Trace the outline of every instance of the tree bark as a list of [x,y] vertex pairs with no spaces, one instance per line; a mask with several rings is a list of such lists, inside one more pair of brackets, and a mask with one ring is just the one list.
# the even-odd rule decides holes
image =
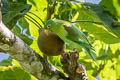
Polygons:
[[[13,33],[4,25],[2,21],[1,6],[1,0],[0,1],[0,46],[1,46],[0,48],[0,52],[6,52],[10,54],[14,59],[16,59],[25,70],[36,77],[39,80],[87,80],[86,76],[86,72],[83,65],[78,64],[77,61],[78,57],[78,53],[74,52],[73,53],[71,52],[63,54],[62,57],[63,69],[69,76],[69,78],[67,77],[55,67],[51,64],[48,63],[46,66],[45,61],[46,60],[37,53],[33,50],[26,44],[17,36]],[[48,68],[47,70],[47,66],[50,66],[49,70]],[[68,56],[70,58],[67,58]],[[73,54],[74,53],[75,53],[77,54]],[[67,57],[66,56],[67,54]],[[77,58],[76,56],[77,55]],[[67,64],[69,65],[66,65]]]
[[[0,51],[9,53],[12,57],[18,61],[25,70],[36,77],[37,79],[42,80],[65,80],[68,78],[56,68],[51,64],[48,64],[52,66],[51,67],[50,69],[52,70],[46,71],[45,68],[44,62],[45,60],[33,50],[26,44],[17,36],[13,33],[4,25],[2,21],[1,6],[1,0],[0,1],[0,44],[1,48],[3,45],[5,48],[0,49]],[[48,73],[50,74],[45,74]]]

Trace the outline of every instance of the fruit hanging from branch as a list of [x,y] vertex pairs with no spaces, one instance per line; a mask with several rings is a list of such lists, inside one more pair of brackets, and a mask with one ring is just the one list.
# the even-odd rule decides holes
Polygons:
[[44,29],[40,29],[39,32],[39,36],[37,41],[38,43],[39,48],[43,53],[44,54],[48,56],[55,56],[59,55],[64,52],[65,46],[64,41],[59,38],[56,34],[48,30]]

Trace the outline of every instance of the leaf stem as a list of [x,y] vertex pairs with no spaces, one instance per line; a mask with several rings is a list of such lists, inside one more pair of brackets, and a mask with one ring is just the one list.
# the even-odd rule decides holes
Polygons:
[[35,14],[31,12],[27,12],[33,14],[35,16],[44,24],[44,21],[39,17]]
[[[31,22],[34,23],[38,28],[42,28],[41,24],[37,21],[33,17],[29,16],[29,15],[25,14],[26,16],[28,16],[29,18],[26,17],[28,20],[30,20]],[[33,22],[32,20],[34,20]],[[31,18],[31,19],[28,19]],[[31,20],[31,19],[33,19]],[[34,21],[35,21],[35,22]],[[36,22],[36,23],[35,23]],[[36,25],[37,24],[37,25]]]
[[36,23],[27,17],[25,15],[25,18],[32,22],[34,24],[40,29],[40,26]]
[[73,22],[70,23],[73,23],[82,22],[86,22],[98,24],[104,24],[101,22],[94,21],[84,20],[77,20]]

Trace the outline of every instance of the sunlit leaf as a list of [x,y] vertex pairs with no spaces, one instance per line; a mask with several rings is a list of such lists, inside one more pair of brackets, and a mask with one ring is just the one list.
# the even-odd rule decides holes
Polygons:
[[[116,35],[116,37],[118,37],[120,39],[120,36],[119,35],[120,35],[120,27],[117,27],[117,26],[115,27],[113,25],[114,22],[117,21],[112,17],[112,15],[110,15],[109,13],[105,12],[105,9],[102,6],[96,5],[95,4],[86,4],[86,6],[89,6],[91,8],[91,10],[95,11],[95,12],[99,18],[102,21],[102,23],[104,23],[104,27],[106,27],[106,29],[110,32],[111,32],[111,35],[112,33],[115,33],[113,34],[114,36]],[[115,35],[114,34],[115,34]]]
[[100,74],[101,80],[116,80],[116,76],[115,71],[112,67],[113,63],[110,61],[108,61],[106,65],[103,70],[102,70]]
[[[91,5],[86,5],[92,8],[90,9],[82,7],[84,8],[77,7],[79,8],[79,18],[78,16],[77,20],[83,20],[94,21],[103,23],[105,25],[100,24],[102,25],[95,23],[97,24],[87,22],[83,22],[79,23],[82,27],[86,29],[89,33],[93,34],[96,38],[106,43],[118,43],[120,40],[120,38],[119,38],[112,32],[111,31],[109,28],[106,27],[109,27],[108,24],[110,21],[105,22],[106,19],[110,20],[112,19],[103,14],[103,16],[98,15],[103,13],[100,12],[102,9],[101,7],[96,5],[96,6],[93,4],[89,4]],[[97,10],[98,12],[99,10],[99,14],[97,14]],[[90,10],[93,9],[94,8],[94,10]],[[96,11],[96,12],[94,11],[95,9]],[[104,17],[104,21],[103,19]]]
[[120,7],[120,0],[109,0],[109,4],[108,5],[108,0],[102,0],[100,3],[100,5],[104,6],[106,8],[106,12],[108,12],[109,14],[109,12],[113,15],[120,21],[120,9],[119,11]]
[[18,62],[17,63],[14,59],[12,65],[8,66],[0,66],[0,80],[38,80],[36,78],[31,75],[22,68],[21,67]]

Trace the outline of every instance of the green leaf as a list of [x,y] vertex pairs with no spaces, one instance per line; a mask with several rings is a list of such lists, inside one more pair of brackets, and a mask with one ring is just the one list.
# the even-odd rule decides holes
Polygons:
[[117,63],[115,70],[116,72],[116,76],[119,80],[120,78],[120,72],[119,74],[120,68],[120,58],[118,58],[117,61],[118,65]]
[[13,64],[12,65],[7,67],[3,66],[0,66],[0,80],[38,80],[36,78],[31,75],[22,68],[20,66],[15,60],[13,60]]
[[104,68],[100,73],[101,80],[116,80],[116,76],[115,71],[112,67],[112,66],[114,63],[113,62],[109,60],[108,62],[107,60],[107,65],[106,63]]
[[96,80],[96,78],[92,77],[94,76],[88,75],[88,79],[91,80]]
[[[115,27],[112,24],[117,21],[113,18],[113,16],[106,12],[105,12],[105,9],[102,6],[96,5],[95,4],[86,4],[86,6],[90,6],[91,7],[91,10],[95,11],[96,14],[97,14],[97,16],[99,17],[103,24],[103,23],[105,28],[108,29],[109,32],[114,33],[113,35],[116,36],[116,38],[119,38],[120,39],[120,36],[119,35],[120,35],[120,27],[117,27],[117,26]],[[115,35],[114,35],[115,34]]]
[[[85,20],[92,21],[101,22],[101,24],[89,23],[91,22],[81,22],[79,23],[82,28],[86,29],[89,33],[93,34],[96,38],[106,43],[111,43],[109,44],[114,43],[118,43],[120,41],[120,37],[119,39],[118,36],[114,34],[110,27],[111,27],[111,23],[109,23],[113,21],[113,20],[108,14],[104,14],[102,10],[104,9],[100,6],[92,4],[84,4],[82,8],[78,6],[76,6],[77,9],[76,10],[80,9],[79,10],[78,12],[80,13],[75,13],[79,15],[78,16],[77,20]],[[90,9],[87,8],[89,5]],[[103,22],[104,25],[102,25]],[[87,7],[84,7],[85,6]]]
[[[69,15],[70,14],[72,17],[72,21],[73,21],[77,20],[75,19],[80,20],[85,22],[79,22],[80,23],[75,25],[82,27],[81,28],[86,30],[89,34],[93,34],[95,38],[100,40],[106,43],[110,43],[111,44],[120,42],[120,36],[119,38],[120,33],[120,29],[118,28],[113,28],[112,25],[113,21],[115,21],[113,17],[112,19],[112,16],[107,13],[104,13],[104,9],[103,7],[96,4],[92,4],[88,3],[84,4],[80,4],[74,3],[76,4],[68,3],[66,5],[62,6],[60,6],[58,11],[59,15],[59,17],[57,16],[54,17],[62,19],[64,20],[71,21]],[[93,21],[98,22],[102,24],[93,23],[91,22]],[[92,21],[90,22],[86,22],[84,20],[88,21]],[[64,14],[68,15],[64,17]],[[68,10],[69,13],[67,13]],[[70,12],[71,10],[71,14]],[[66,18],[67,16],[67,20]]]
[[4,60],[0,62],[0,66],[6,66],[11,65],[12,59],[9,55],[9,58]]
[[69,21],[73,20],[72,19],[72,14],[74,11],[73,9],[72,11],[71,5],[70,7],[71,3],[67,1],[66,2],[59,4],[59,6],[56,10],[58,14],[54,14],[56,15],[54,17],[58,19]]
[[16,21],[20,18],[24,16],[24,14],[25,14],[30,10],[31,6],[31,5],[19,3],[10,3],[6,0],[5,1],[3,0],[2,3],[3,3],[2,12],[2,19],[5,25],[6,24],[11,30],[13,28],[16,23]]
[[61,63],[60,59],[61,61],[61,56],[49,56],[48,59],[54,66],[57,66],[62,67]]
[[120,21],[120,9],[119,11],[120,7],[120,0],[109,0],[109,4],[108,5],[108,0],[102,0],[100,3],[100,5],[104,6],[106,9],[107,7],[106,12],[109,12],[113,15]]

